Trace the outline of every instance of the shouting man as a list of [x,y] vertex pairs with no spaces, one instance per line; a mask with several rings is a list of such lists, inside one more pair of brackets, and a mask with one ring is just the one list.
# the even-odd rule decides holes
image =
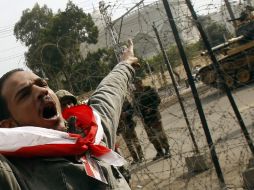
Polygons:
[[[133,53],[133,46],[130,40],[128,47],[125,49],[122,56],[122,60],[101,82],[94,93],[89,99],[87,110],[91,116],[86,124],[92,126],[84,126],[89,128],[88,136],[90,139],[80,137],[76,134],[69,137],[66,132],[65,121],[61,113],[61,107],[58,98],[43,79],[31,72],[18,69],[12,70],[1,77],[0,82],[0,175],[0,188],[6,190],[34,190],[60,190],[64,189],[87,190],[93,189],[97,190],[104,189],[130,189],[124,178],[119,173],[114,163],[108,163],[98,160],[97,157],[103,155],[110,149],[114,149],[116,132],[123,102],[127,91],[127,83],[132,80],[134,73],[134,67],[138,66],[137,59]],[[50,139],[50,143],[46,142],[43,144],[33,144],[38,140]],[[96,137],[98,132],[102,133],[101,140]],[[69,146],[61,146],[63,142]],[[102,149],[102,145],[107,148]],[[79,106],[73,106],[74,109]],[[17,139],[23,139],[22,142]],[[83,114],[85,118],[87,114]]]

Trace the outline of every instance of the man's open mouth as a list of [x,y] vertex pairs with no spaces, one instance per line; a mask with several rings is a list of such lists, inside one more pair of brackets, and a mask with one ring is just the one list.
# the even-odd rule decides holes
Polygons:
[[43,118],[46,119],[51,119],[57,116],[57,111],[55,105],[56,104],[51,103],[53,104],[48,104],[44,106],[42,113]]

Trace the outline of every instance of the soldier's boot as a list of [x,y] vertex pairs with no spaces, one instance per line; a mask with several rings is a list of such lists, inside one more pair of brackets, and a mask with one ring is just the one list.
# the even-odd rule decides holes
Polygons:
[[136,153],[132,152],[131,155],[132,155],[133,161],[132,160],[131,165],[139,163],[139,159]]
[[157,153],[155,157],[153,159],[154,161],[163,157],[164,155],[163,149],[159,147],[156,147]]
[[139,162],[139,158],[137,154],[133,145],[134,144],[132,144],[128,142],[126,143],[127,145],[127,147],[133,159],[133,162],[132,160],[131,164],[135,164]]
[[164,158],[171,158],[172,155],[171,154],[169,147],[168,147],[166,148],[165,149]]
[[161,145],[159,141],[157,140],[159,139],[153,138],[151,142],[152,142],[153,145],[157,152],[156,156],[152,159],[155,160],[156,160],[162,157],[163,157],[164,153]]
[[129,169],[128,170],[125,166],[121,166],[118,168],[121,173],[127,182],[129,184],[131,177],[131,175]]
[[145,160],[144,157],[144,156],[141,146],[138,146],[136,147],[139,158],[139,162],[141,163]]

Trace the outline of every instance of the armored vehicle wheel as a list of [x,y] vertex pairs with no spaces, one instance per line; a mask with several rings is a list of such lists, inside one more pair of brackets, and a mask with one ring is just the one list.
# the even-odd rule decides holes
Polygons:
[[251,77],[250,72],[249,71],[245,69],[242,69],[238,71],[236,75],[236,79],[241,83],[245,83],[249,81]]

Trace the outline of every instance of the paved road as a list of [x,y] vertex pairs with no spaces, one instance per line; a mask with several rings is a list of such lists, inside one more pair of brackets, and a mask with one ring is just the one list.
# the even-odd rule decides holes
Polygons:
[[[217,189],[218,186],[216,174],[213,168],[208,171],[196,176],[189,175],[185,162],[185,158],[193,155],[193,144],[190,138],[180,107],[178,103],[171,105],[166,104],[167,101],[163,101],[162,118],[163,123],[171,144],[172,158],[165,160],[160,160],[156,162],[150,162],[155,153],[154,148],[148,141],[145,133],[140,125],[137,129],[139,136],[142,141],[142,145],[145,152],[146,162],[138,166],[131,167],[136,179],[132,181],[133,189]],[[234,113],[225,94],[213,89],[208,89],[200,95],[209,128],[214,142],[226,183],[229,187],[238,187],[242,185],[241,174],[250,156],[250,152],[245,139],[242,134]],[[254,130],[254,84],[234,90],[233,95],[247,127],[253,138]],[[192,97],[185,96],[184,101],[184,105],[194,134],[200,150],[209,163],[211,161],[206,139],[199,118],[197,110]],[[166,100],[166,96],[162,97]]]

